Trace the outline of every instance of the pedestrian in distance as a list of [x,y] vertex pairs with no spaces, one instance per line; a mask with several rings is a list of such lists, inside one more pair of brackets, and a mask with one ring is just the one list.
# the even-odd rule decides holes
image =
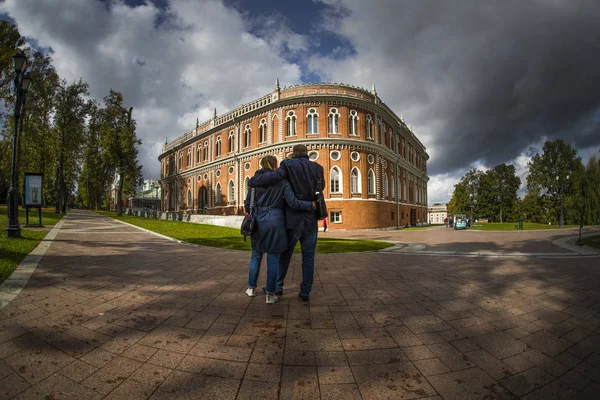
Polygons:
[[323,226],[324,232],[326,232],[328,228],[327,218],[326,218],[324,219],[323,220]]
[[[252,298],[258,294],[257,283],[263,255],[267,253],[267,278],[265,290],[266,295],[266,304],[274,304],[279,298],[276,294],[276,283],[279,270],[280,254],[287,249],[288,243],[284,210],[286,202],[290,209],[297,209],[306,212],[314,212],[315,202],[297,199],[287,180],[278,180],[269,185],[254,188],[249,191],[244,204],[245,209],[249,211],[253,189],[254,191],[254,208],[256,229],[251,236],[252,250],[249,271],[248,288],[245,293]],[[257,174],[267,171],[274,171],[277,167],[277,161],[276,157],[269,155],[263,158],[260,164],[262,168]]]
[[[299,297],[304,301],[309,301],[314,275],[314,269],[315,253],[318,235],[318,221],[314,211],[308,211],[286,207],[286,224],[288,240],[288,245],[281,255],[279,265],[279,271],[276,288],[276,295],[282,295],[285,279],[296,244],[300,241],[302,256],[302,281],[300,288]],[[301,200],[316,201],[316,192],[322,192],[325,186],[323,167],[317,163],[309,160],[306,145],[298,144],[293,147],[293,158],[282,161],[280,167],[275,171],[265,171],[250,178],[249,187],[261,187],[268,186],[278,181],[287,179],[297,199]]]

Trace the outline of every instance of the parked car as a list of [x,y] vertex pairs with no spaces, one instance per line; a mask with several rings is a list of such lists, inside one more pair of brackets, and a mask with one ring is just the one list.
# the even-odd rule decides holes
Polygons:
[[467,216],[464,214],[456,214],[454,217],[454,229],[456,230],[467,229]]

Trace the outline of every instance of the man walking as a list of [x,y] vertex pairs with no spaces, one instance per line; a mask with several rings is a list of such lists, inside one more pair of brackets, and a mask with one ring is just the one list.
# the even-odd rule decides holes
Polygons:
[[[303,301],[308,301],[312,288],[314,273],[314,262],[318,228],[318,222],[314,211],[302,211],[286,207],[286,226],[288,238],[288,248],[281,254],[276,289],[276,295],[281,296],[283,291],[284,282],[296,244],[300,241],[302,254],[302,281],[299,296]],[[310,161],[307,153],[307,149],[305,145],[298,144],[293,147],[293,158],[282,161],[279,168],[275,171],[271,171],[256,175],[250,179],[249,186],[254,187],[267,186],[280,179],[288,179],[296,197],[300,200],[314,201],[316,192],[321,192],[325,187],[323,167],[317,163]]]

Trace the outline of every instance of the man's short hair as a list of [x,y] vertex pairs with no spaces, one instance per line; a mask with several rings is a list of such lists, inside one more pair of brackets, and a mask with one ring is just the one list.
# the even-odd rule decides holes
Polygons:
[[296,157],[300,155],[306,155],[307,153],[307,148],[305,145],[301,144],[298,144],[293,146],[293,156]]

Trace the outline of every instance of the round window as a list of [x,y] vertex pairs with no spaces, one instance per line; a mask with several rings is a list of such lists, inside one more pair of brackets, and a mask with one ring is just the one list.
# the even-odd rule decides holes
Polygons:
[[249,162],[247,162],[244,164],[244,168],[247,172],[250,169],[251,165]]
[[208,175],[206,172],[204,175],[204,180],[207,180],[208,179]]
[[235,173],[234,172],[234,167],[232,166],[231,165],[228,169],[228,173],[231,174]]
[[190,177],[187,181],[188,184],[191,184],[191,179]]
[[218,170],[215,172],[215,175],[218,179],[221,175],[221,172],[222,171]]
[[360,154],[358,152],[354,151],[351,154],[351,159],[356,162],[360,160]]
[[331,159],[335,161],[339,160],[341,157],[341,153],[339,151],[335,150],[330,153],[330,155]]
[[197,176],[197,181],[201,181],[201,179],[202,179],[200,175]]
[[367,158],[367,160],[369,164],[373,164],[375,160],[373,155],[371,154],[369,154]]
[[316,161],[319,157],[319,153],[316,151],[312,151],[307,155],[309,155],[309,159],[312,161]]

